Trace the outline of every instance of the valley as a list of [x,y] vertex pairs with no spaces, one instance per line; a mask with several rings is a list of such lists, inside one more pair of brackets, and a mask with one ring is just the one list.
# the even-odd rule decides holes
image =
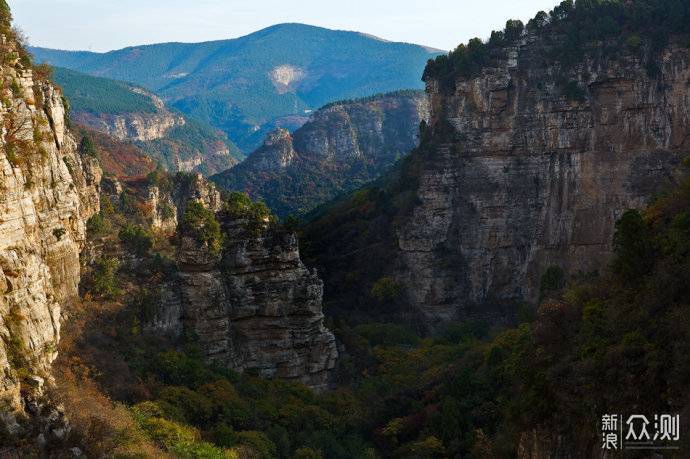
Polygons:
[[[238,39],[194,44],[171,43],[98,53],[29,48],[13,24],[8,4],[0,0],[0,457],[289,458],[609,458],[600,423],[604,413],[690,415],[690,17],[688,0],[564,1],[526,22],[511,20],[485,40],[474,38],[445,54],[428,48],[299,24],[279,24]],[[685,457],[690,440],[682,435],[647,445],[664,458]]]

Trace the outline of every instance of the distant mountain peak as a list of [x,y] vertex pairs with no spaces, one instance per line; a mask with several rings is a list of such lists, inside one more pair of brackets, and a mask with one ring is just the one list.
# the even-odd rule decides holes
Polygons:
[[438,54],[420,45],[392,42],[359,32],[334,30],[300,23],[276,24],[240,38],[191,44],[171,43],[132,47],[106,53],[66,52],[40,48],[33,49],[36,60],[97,76],[132,82],[158,94],[169,105],[189,116],[224,131],[245,153],[255,150],[265,135],[274,127],[283,125],[294,126],[294,122],[285,122],[336,100],[353,99],[404,89],[420,89],[424,87],[421,77],[427,61]]

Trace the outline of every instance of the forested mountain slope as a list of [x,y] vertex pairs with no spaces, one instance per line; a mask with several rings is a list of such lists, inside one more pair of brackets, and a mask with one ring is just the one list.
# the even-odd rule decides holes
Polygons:
[[351,191],[377,178],[418,145],[418,125],[429,118],[429,105],[426,95],[420,91],[401,91],[355,100],[332,103],[314,113],[306,124],[293,133],[280,129],[270,134],[261,148],[257,150],[241,165],[212,177],[213,181],[225,189],[246,192],[254,199],[263,200],[278,216],[303,215],[340,194]]
[[417,45],[390,42],[355,32],[337,31],[299,24],[279,24],[237,39],[192,44],[172,43],[133,47],[106,53],[73,52],[35,48],[30,49],[38,60],[89,74],[137,83],[159,94],[171,105],[189,115],[223,130],[246,154],[257,147],[268,131],[280,126],[293,129],[303,122],[308,110],[314,110],[330,102],[403,89],[422,88],[420,76],[427,60],[439,52]]
[[225,170],[235,165],[243,157],[236,146],[220,131],[183,115],[178,111],[167,107],[160,98],[143,88],[119,81],[95,77],[59,67],[53,69],[53,78],[63,89],[70,104],[70,117],[75,123],[85,126],[121,140],[133,142],[155,161],[172,171],[198,171],[208,175]]

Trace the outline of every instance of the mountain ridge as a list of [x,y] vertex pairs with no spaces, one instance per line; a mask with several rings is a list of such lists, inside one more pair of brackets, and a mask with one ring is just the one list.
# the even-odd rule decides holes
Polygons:
[[92,51],[81,49],[72,49],[52,48],[45,46],[30,46],[29,49],[37,49],[49,51],[58,51],[68,53],[95,55],[107,54],[113,52],[150,46],[165,45],[193,45],[223,42],[235,40],[251,36],[265,31],[296,26],[300,27],[338,32],[355,33],[371,39],[387,43],[394,43],[407,44],[421,47],[433,52],[444,53],[448,51],[441,49],[426,45],[403,41],[390,40],[370,33],[347,29],[334,29],[327,27],[298,22],[283,22],[264,27],[256,31],[236,37],[197,41],[168,41],[126,46],[103,51]]
[[170,43],[135,46],[102,53],[30,48],[37,60],[91,75],[131,82],[156,93],[170,105],[188,115],[222,130],[246,153],[258,147],[266,133],[277,127],[296,129],[300,125],[295,119],[330,102],[404,89],[423,89],[421,75],[427,61],[439,54],[419,45],[382,41],[358,32],[338,31],[307,25],[287,23],[269,27],[239,38],[196,43]]
[[216,184],[229,190],[246,192],[254,199],[263,200],[278,216],[303,215],[340,194],[354,189],[377,178],[397,161],[418,145],[418,126],[429,119],[429,103],[423,91],[408,90],[376,95],[360,99],[339,101],[327,104],[312,114],[308,122],[292,133],[284,129],[273,131],[267,136],[262,147],[254,151],[242,164],[211,177]]

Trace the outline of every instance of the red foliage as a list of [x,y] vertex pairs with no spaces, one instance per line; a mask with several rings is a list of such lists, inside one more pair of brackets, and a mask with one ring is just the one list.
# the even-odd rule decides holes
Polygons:
[[121,141],[107,135],[82,126],[78,126],[79,130],[90,137],[98,150],[100,163],[104,172],[111,174],[120,179],[129,178],[139,178],[144,177],[155,169],[156,165],[154,161],[133,144]]

